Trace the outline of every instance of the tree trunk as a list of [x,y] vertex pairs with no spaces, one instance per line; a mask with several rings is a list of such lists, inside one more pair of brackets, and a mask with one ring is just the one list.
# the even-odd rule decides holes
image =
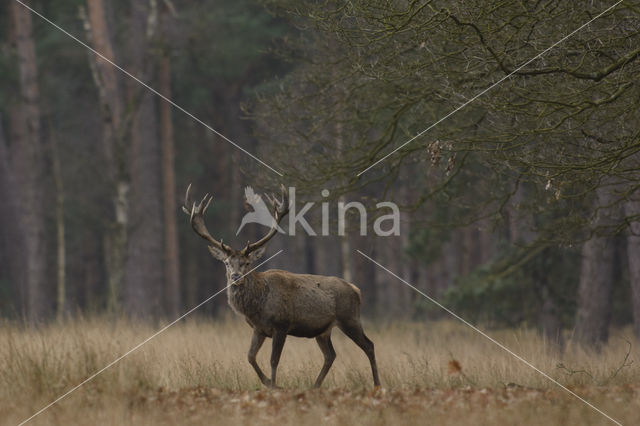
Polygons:
[[[101,106],[103,135],[103,145],[107,174],[109,179],[112,209],[110,223],[104,235],[104,252],[107,281],[107,311],[113,314],[120,310],[128,234],[129,218],[128,205],[129,181],[127,166],[128,149],[123,141],[127,132],[125,121],[122,92],[117,78],[116,69],[106,61],[89,52],[89,61],[95,83],[98,89]],[[115,60],[115,56],[104,0],[88,0],[88,13],[86,17],[83,10],[80,10],[88,37],[96,50],[111,60]]]
[[[625,204],[625,216],[630,222],[630,231],[626,241],[627,245],[627,252],[629,268],[629,276],[631,288],[632,308],[633,314],[634,332],[637,338],[640,339],[640,200],[636,199],[629,200]],[[639,197],[640,195],[635,195],[635,197]]]
[[582,265],[578,293],[578,307],[576,319],[576,337],[578,341],[586,346],[597,348],[608,340],[608,331],[611,312],[612,281],[614,273],[615,245],[613,239],[606,237],[595,237],[584,243],[582,251]]
[[[192,308],[201,302],[199,292],[199,284],[201,280],[201,270],[198,256],[193,255],[189,256],[186,256],[183,266],[183,272],[185,287],[185,303],[188,309]],[[194,244],[188,241],[187,245],[189,249],[193,249]],[[195,250],[185,250],[188,252],[195,252]],[[203,247],[197,247],[197,249],[201,249]]]
[[[562,350],[565,344],[562,332],[562,326],[559,310],[551,289],[547,271],[536,268],[531,276],[541,302],[541,309],[538,318],[539,327],[543,335],[554,349]],[[522,207],[526,200],[527,195],[524,186],[520,183],[510,202],[508,213],[508,226],[510,242],[515,247],[531,247],[537,237],[534,227],[534,218],[531,211]],[[547,249],[538,256],[548,256]]]
[[19,209],[26,249],[25,254],[26,267],[25,271],[26,275],[25,288],[27,305],[26,314],[29,321],[38,321],[46,315],[47,308],[46,277],[46,261],[44,237],[43,186],[43,171],[44,167],[42,153],[38,78],[30,12],[18,3],[11,2],[13,36],[15,41],[18,64],[20,99],[19,111],[15,111],[12,122],[13,141],[12,169],[18,189],[20,205]]
[[[350,237],[352,233],[351,230],[350,222],[347,215],[346,220],[345,235],[340,237],[340,256],[342,269],[342,273],[341,275],[343,279],[349,282],[353,281],[352,273],[351,256],[352,254]],[[338,152],[342,153],[344,146],[344,137],[342,124],[337,120],[335,124],[336,142],[336,148]],[[346,205],[346,197],[341,194],[338,200],[339,205]]]
[[65,310],[66,300],[66,246],[65,233],[64,210],[64,189],[58,149],[56,140],[52,130],[50,132],[50,138],[52,162],[53,173],[56,191],[56,220],[57,242],[57,283],[56,294],[57,292],[56,316],[59,321],[62,320]]
[[[178,239],[176,223],[176,210],[177,206],[176,197],[174,163],[174,152],[173,129],[170,104],[166,102],[160,102],[160,109],[162,152],[162,185],[163,189],[164,249],[165,285],[164,300],[165,310],[168,315],[175,317],[179,314],[181,306],[181,299],[179,273]],[[160,92],[171,99],[171,70],[169,53],[165,52],[161,59],[160,70]]]
[[597,200],[594,207],[598,209],[593,223],[596,234],[584,243],[582,249],[582,264],[578,292],[578,304],[576,318],[575,336],[578,341],[587,347],[598,348],[607,341],[611,313],[612,287],[615,276],[616,242],[614,237],[598,235],[598,228],[609,226],[616,221],[617,213],[614,208],[608,207],[613,201],[612,188],[603,186],[596,189]]
[[[551,289],[551,284],[547,273],[537,268],[533,276],[542,304],[538,320],[541,331],[551,349],[561,351],[564,349],[565,342],[562,332],[562,326],[560,313]],[[544,250],[539,256],[548,256],[547,250]]]
[[10,166],[9,152],[6,143],[4,128],[2,124],[2,119],[0,115],[0,199],[4,201],[0,202],[0,252],[4,258],[0,259],[0,263],[8,266],[0,271],[0,278],[9,279],[12,298],[15,302],[15,314],[19,316],[25,313],[25,292],[22,284],[26,279],[25,268],[25,248],[21,221],[19,217],[19,208],[14,176]]
[[[158,138],[156,102],[154,95],[147,91],[140,92],[138,82],[129,81],[129,100],[135,105],[138,98],[140,103],[133,116],[132,129],[131,172],[131,199],[136,201],[130,207],[130,222],[125,275],[124,306],[127,313],[133,316],[158,316],[162,309],[162,297],[164,285],[163,275],[163,262],[164,250],[163,245],[161,165]],[[147,77],[144,69],[153,69],[150,62],[153,58],[148,54],[148,37],[152,34],[153,28],[147,25],[152,23],[154,10],[150,9],[146,3],[132,2],[131,6],[132,14],[130,34],[130,51],[133,73]]]
[[104,308],[103,304],[103,300],[99,292],[101,279],[104,274],[102,258],[102,241],[95,237],[95,233],[92,232],[88,233],[84,233],[81,237],[82,252],[80,256],[80,263],[81,267],[78,275],[81,286],[75,290],[75,302],[88,313],[92,313],[100,311]]

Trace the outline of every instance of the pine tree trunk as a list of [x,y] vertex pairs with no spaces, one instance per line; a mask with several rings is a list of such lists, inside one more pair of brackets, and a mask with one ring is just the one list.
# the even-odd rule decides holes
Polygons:
[[[104,241],[104,252],[107,281],[107,311],[114,314],[120,311],[128,234],[129,218],[129,178],[127,168],[128,149],[124,141],[127,125],[125,124],[122,91],[119,85],[115,68],[109,63],[90,53],[89,58],[94,81],[98,89],[102,115],[103,145],[107,174],[109,179],[112,209],[110,223],[105,232]],[[88,12],[84,17],[84,10],[81,8],[87,35],[95,49],[109,59],[116,60],[104,0],[87,0]]]
[[[165,310],[170,317],[175,317],[179,314],[181,306],[181,298],[179,272],[178,237],[176,223],[176,210],[177,206],[176,197],[174,163],[174,151],[173,130],[170,104],[166,102],[160,102],[160,109],[162,152],[162,177],[163,197],[164,241],[165,290],[164,294]],[[161,59],[160,70],[160,92],[171,99],[171,71],[169,54],[165,53]]]
[[20,99],[19,110],[14,113],[12,123],[12,161],[12,167],[19,196],[19,216],[21,220],[25,245],[26,276],[25,289],[27,306],[26,313],[29,320],[34,322],[43,318],[47,312],[46,260],[44,236],[43,187],[43,174],[44,168],[42,152],[37,65],[32,30],[31,16],[29,11],[16,2],[11,2],[12,24],[13,37],[15,42],[18,64]]
[[56,203],[57,259],[56,272],[57,280],[56,291],[57,295],[56,312],[56,316],[59,321],[63,318],[65,310],[66,300],[66,246],[65,233],[64,210],[64,188],[57,144],[53,131],[50,131],[50,138],[52,162],[53,173],[56,191]]
[[[130,222],[125,272],[124,307],[128,315],[141,317],[160,315],[162,308],[162,297],[164,285],[163,261],[164,251],[163,244],[161,164],[157,117],[156,99],[152,93],[140,90],[138,83],[129,80],[129,100],[135,105],[138,98],[140,102],[135,111],[132,124],[131,179],[131,199],[136,201],[130,205]],[[134,74],[147,76],[144,70],[156,68],[149,61],[154,60],[148,53],[148,38],[151,32],[148,26],[153,12],[146,3],[131,2],[130,52]]]
[[21,284],[25,281],[26,276],[25,271],[25,248],[21,221],[19,217],[19,208],[15,182],[10,163],[9,152],[6,142],[2,119],[0,115],[0,198],[4,200],[0,204],[0,243],[2,247],[0,251],[4,255],[3,264],[8,265],[7,269],[0,271],[3,273],[2,277],[10,280],[10,287],[15,308],[15,314],[19,317],[25,313],[25,292]]

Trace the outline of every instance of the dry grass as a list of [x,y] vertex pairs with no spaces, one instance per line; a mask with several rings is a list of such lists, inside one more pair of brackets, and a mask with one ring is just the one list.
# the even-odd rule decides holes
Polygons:
[[[190,320],[177,324],[33,420],[32,424],[151,424],[198,423],[243,424],[256,421],[284,424],[316,424],[321,420],[335,424],[372,423],[422,423],[427,419],[435,423],[459,424],[542,423],[608,424],[606,419],[470,329],[455,323],[397,323],[364,327],[375,344],[384,390],[371,393],[372,383],[368,363],[363,353],[336,329],[333,336],[338,357],[320,392],[309,390],[322,363],[322,355],[313,340],[288,338],[279,369],[280,391],[265,391],[245,358],[251,333],[247,325],[236,318],[223,321]],[[16,424],[153,333],[159,326],[92,319],[67,322],[34,329],[7,323],[0,325],[0,423]],[[570,345],[562,355],[553,352],[536,333],[526,330],[493,331],[491,335],[564,384],[582,394],[623,423],[634,423],[640,415],[640,369],[636,360],[640,354],[628,331],[618,331],[599,355]],[[269,339],[258,357],[262,366],[268,367]],[[626,339],[633,343],[630,352]]]

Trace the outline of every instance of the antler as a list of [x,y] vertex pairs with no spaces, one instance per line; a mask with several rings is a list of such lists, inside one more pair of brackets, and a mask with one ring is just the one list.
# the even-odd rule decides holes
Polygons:
[[281,190],[282,200],[278,200],[275,196],[265,194],[265,197],[274,210],[274,216],[275,222],[267,234],[262,238],[254,243],[248,243],[246,247],[242,251],[244,255],[246,255],[264,245],[277,233],[279,224],[284,217],[289,213],[289,200],[287,191],[283,184],[281,186]]
[[223,243],[216,240],[211,236],[206,227],[203,216],[212,201],[213,197],[207,193],[203,198],[201,202],[197,204],[193,202],[189,211],[190,195],[191,184],[188,185],[185,196],[185,203],[182,207],[182,209],[186,214],[190,216],[190,223],[194,231],[201,237],[206,240],[212,245],[230,255],[234,251]]

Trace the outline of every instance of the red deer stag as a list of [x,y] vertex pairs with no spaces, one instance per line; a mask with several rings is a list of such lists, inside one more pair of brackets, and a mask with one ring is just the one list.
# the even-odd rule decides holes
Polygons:
[[[315,382],[315,387],[320,387],[336,356],[331,340],[331,332],[334,326],[338,327],[363,350],[369,359],[375,387],[380,385],[374,351],[374,344],[364,333],[360,320],[361,295],[358,287],[340,278],[315,275],[297,274],[282,270],[268,270],[264,272],[250,272],[252,266],[264,253],[266,244],[277,232],[277,226],[289,210],[288,194],[282,185],[282,200],[266,196],[273,209],[275,221],[272,227],[264,237],[254,243],[248,243],[242,250],[236,250],[213,238],[207,230],[203,217],[213,198],[207,193],[199,204],[194,203],[189,207],[190,184],[186,193],[184,210],[190,217],[191,226],[195,232],[209,243],[209,251],[213,257],[223,262],[226,268],[228,302],[234,311],[243,315],[254,331],[248,355],[248,360],[265,386],[275,387],[277,368],[287,334],[299,337],[315,338],[324,356],[324,364]],[[267,337],[272,338],[271,367],[271,379],[267,378],[255,360],[258,352]]]

